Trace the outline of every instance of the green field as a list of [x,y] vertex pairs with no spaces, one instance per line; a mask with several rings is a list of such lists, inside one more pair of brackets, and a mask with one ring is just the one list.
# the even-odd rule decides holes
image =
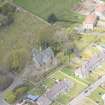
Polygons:
[[75,22],[80,22],[83,18],[82,16],[72,11],[73,4],[74,5],[75,5],[81,1],[79,0],[65,0],[67,1],[63,0],[15,0],[16,4],[17,4],[26,9],[30,11],[34,14],[42,18],[47,19],[49,15],[53,13],[54,14],[56,15],[59,21],[69,22],[73,23],[72,22],[74,23]]
[[[21,11],[17,13],[16,12],[15,18],[15,22],[8,27],[0,29],[0,65],[3,65],[3,63],[6,67],[6,64],[5,63],[7,59],[10,54],[11,50],[15,48],[17,49],[21,49],[22,48],[28,50],[25,52],[30,52],[31,50],[32,46],[33,48],[33,43],[32,45],[33,41],[37,38],[36,37],[40,31],[42,29],[48,26],[49,25],[45,23],[39,19],[28,12],[25,12]],[[28,54],[31,55],[30,53]]]

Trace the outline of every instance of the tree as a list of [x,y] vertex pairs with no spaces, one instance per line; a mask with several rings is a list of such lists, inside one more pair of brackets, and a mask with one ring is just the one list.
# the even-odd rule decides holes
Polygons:
[[8,58],[8,62],[9,64],[8,63],[9,69],[9,70],[18,72],[20,70],[25,66],[27,57],[27,53],[26,49],[22,48],[18,49],[13,49],[10,54]]
[[2,17],[4,17],[0,23],[2,24],[0,26],[7,26],[14,22],[14,14],[16,10],[16,7],[13,5],[9,3],[4,3],[4,5],[0,6],[0,13]]
[[37,44],[38,46],[39,44],[38,48],[42,48],[40,49],[43,50],[49,47],[51,47],[53,50],[55,54],[60,50],[62,42],[61,44],[61,41],[59,41],[55,33],[56,33],[56,30],[54,26],[48,26],[46,27],[45,27],[39,31],[38,35]]
[[13,5],[7,2],[7,3],[4,4],[0,9],[1,9],[1,13],[6,16],[7,16],[14,13],[16,11],[16,7]]
[[53,24],[58,20],[55,14],[50,14],[52,15],[48,16],[48,22],[52,24]]

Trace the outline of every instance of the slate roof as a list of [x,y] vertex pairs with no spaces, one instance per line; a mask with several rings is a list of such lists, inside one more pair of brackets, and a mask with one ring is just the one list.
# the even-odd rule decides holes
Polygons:
[[50,47],[45,50],[37,54],[36,55],[36,51],[34,55],[35,56],[33,56],[36,61],[41,65],[43,65],[43,64],[48,62],[48,60],[52,57],[54,57],[54,54],[51,48]]

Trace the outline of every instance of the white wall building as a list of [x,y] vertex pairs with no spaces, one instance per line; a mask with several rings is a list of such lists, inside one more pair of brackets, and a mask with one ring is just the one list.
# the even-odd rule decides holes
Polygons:
[[97,21],[97,16],[94,14],[89,14],[85,19],[85,21],[83,23],[83,28],[87,30],[93,30],[96,25]]

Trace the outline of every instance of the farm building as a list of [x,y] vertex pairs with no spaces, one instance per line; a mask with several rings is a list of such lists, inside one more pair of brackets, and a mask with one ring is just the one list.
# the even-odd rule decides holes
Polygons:
[[83,23],[83,29],[89,30],[93,30],[96,25],[97,21],[97,16],[93,13],[94,14],[90,14],[86,17],[84,22]]

